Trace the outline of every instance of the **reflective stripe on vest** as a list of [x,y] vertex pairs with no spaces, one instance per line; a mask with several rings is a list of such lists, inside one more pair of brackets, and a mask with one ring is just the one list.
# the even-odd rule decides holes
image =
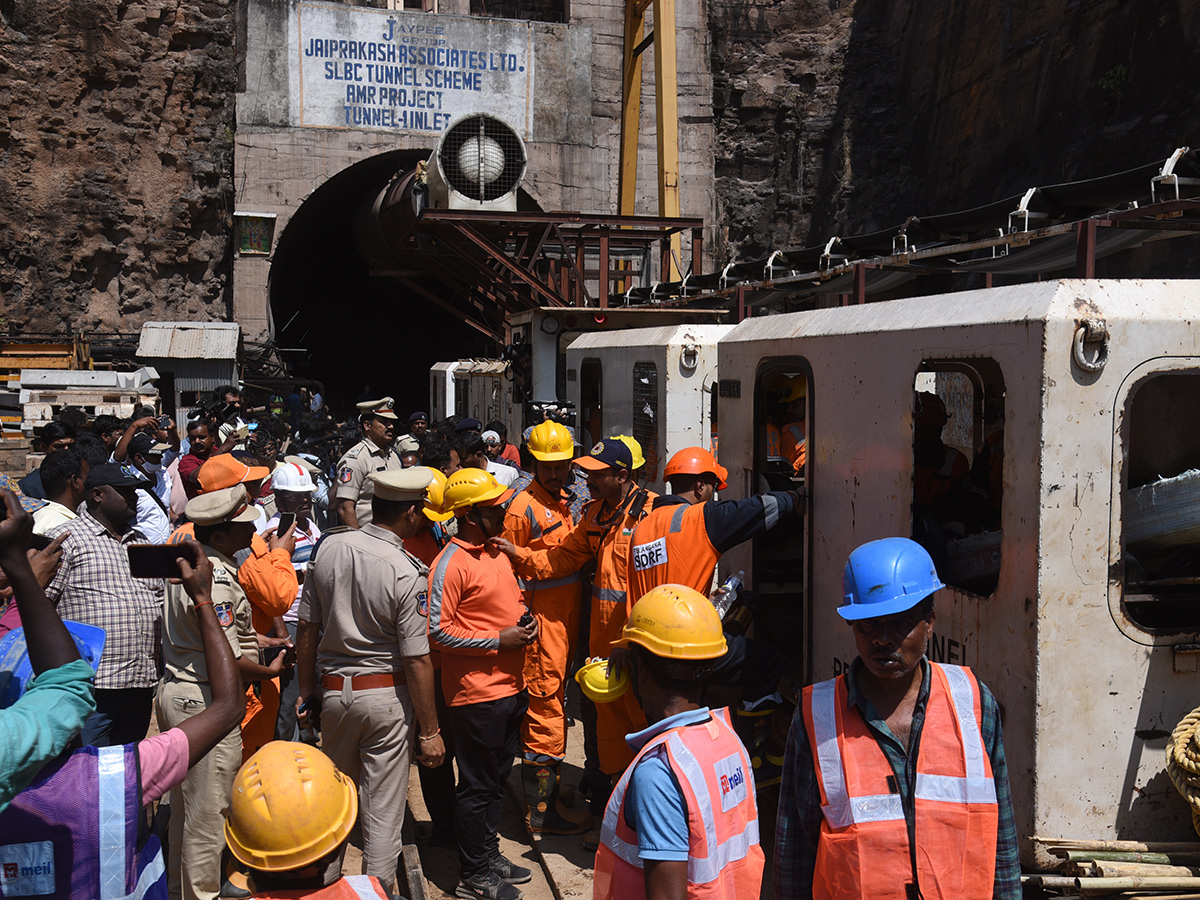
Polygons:
[[[621,860],[639,869],[643,868],[637,844],[622,839],[619,833],[619,822],[624,813],[624,802],[631,776],[639,762],[653,754],[667,755],[667,765],[679,780],[686,799],[694,801],[704,830],[707,856],[696,856],[697,847],[689,847],[688,880],[690,884],[704,884],[715,881],[727,865],[746,858],[759,842],[758,816],[752,817],[741,832],[730,836],[723,842],[717,842],[716,817],[704,769],[680,736],[680,729],[673,729],[650,740],[622,776],[614,790],[606,807],[601,832],[601,842]],[[756,809],[752,781],[747,781],[749,808]],[[743,773],[745,778],[752,779],[752,771],[742,749]],[[724,718],[725,710],[712,712],[715,721],[706,724],[714,725],[719,716],[726,729],[732,730]]]
[[387,900],[388,896],[376,878],[366,875],[343,877],[322,889],[300,889],[266,890],[256,894],[254,898],[271,898],[271,900]]
[[524,510],[524,514],[530,524],[530,540],[542,537],[542,528],[533,510],[531,505],[527,504]]
[[582,576],[579,572],[574,574],[555,579],[517,578],[519,586],[522,590],[544,590],[576,584],[582,581]]
[[[849,798],[839,745],[836,712],[838,679],[815,684],[812,690],[812,715],[818,765],[828,804],[822,811],[830,827],[835,829],[867,822],[903,820],[904,816],[899,793]],[[915,799],[949,802],[989,804],[997,803],[994,780],[986,775],[983,758],[982,742],[974,738],[981,734],[974,712],[973,691],[966,673],[959,667],[929,663],[941,667],[950,685],[950,695],[963,744],[966,778],[917,773]]]
[[123,746],[98,748],[98,805],[99,889],[100,900],[117,900],[126,896],[126,867],[125,774],[125,751]]
[[356,876],[345,876],[343,880],[350,887],[361,900],[379,900],[380,894],[375,888],[371,876],[363,875]]
[[674,513],[672,517],[669,529],[669,533],[674,534],[681,533],[684,514],[690,506],[686,504],[680,504]]
[[627,591],[609,588],[601,588],[593,584],[592,589],[592,595],[594,599],[602,602],[625,605],[627,596]]

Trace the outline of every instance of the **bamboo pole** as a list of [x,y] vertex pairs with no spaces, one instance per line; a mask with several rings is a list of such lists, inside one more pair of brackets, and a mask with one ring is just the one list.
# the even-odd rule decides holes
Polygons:
[[1070,876],[1047,874],[1034,874],[1030,875],[1021,875],[1022,884],[1028,884],[1033,887],[1039,887],[1049,890],[1077,890],[1076,877]]
[[1090,896],[1136,891],[1200,891],[1200,877],[1146,877],[1133,876],[1116,878],[1076,878],[1077,887],[1084,894]]
[[1046,838],[1034,836],[1032,840],[1044,846],[1050,854],[1062,855],[1069,849],[1108,851],[1160,852],[1186,851],[1200,852],[1200,842],[1146,842],[1126,840],[1098,840]]
[[1105,862],[1093,862],[1092,867],[1096,876],[1108,878],[1117,877],[1200,877],[1200,868],[1168,865],[1159,865],[1131,862]]
[[1200,850],[1192,851],[1175,851],[1170,853],[1156,852],[1099,850],[1088,850],[1067,848],[1055,854],[1072,862],[1081,861],[1104,861],[1154,864],[1159,865],[1179,865],[1200,864]]

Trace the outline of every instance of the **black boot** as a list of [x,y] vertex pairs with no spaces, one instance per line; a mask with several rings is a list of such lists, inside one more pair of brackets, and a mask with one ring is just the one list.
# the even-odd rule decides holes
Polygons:
[[565,808],[558,799],[559,763],[533,763],[526,760],[522,768],[522,778],[527,811],[526,821],[530,832],[534,834],[582,834],[592,827],[592,817],[590,813],[577,814]]

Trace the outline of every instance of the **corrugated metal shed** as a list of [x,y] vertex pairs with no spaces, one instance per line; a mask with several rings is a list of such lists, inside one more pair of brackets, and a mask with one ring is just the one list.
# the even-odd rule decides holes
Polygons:
[[233,323],[209,322],[203,323],[181,322],[147,322],[142,327],[137,353],[138,358],[168,359],[237,360],[241,336],[239,324]]

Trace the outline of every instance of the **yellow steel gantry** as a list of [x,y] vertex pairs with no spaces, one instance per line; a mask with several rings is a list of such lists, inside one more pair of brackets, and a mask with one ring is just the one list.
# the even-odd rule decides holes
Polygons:
[[[654,47],[656,115],[658,162],[658,213],[660,217],[680,217],[679,179],[678,92],[675,22],[675,0],[625,0],[624,60],[619,182],[619,215],[635,215],[642,77],[642,54],[650,45]],[[677,232],[670,239],[670,261],[661,275],[663,282],[680,280],[679,263],[681,256],[680,237]],[[653,6],[653,33],[648,37],[644,36],[646,10]]]

